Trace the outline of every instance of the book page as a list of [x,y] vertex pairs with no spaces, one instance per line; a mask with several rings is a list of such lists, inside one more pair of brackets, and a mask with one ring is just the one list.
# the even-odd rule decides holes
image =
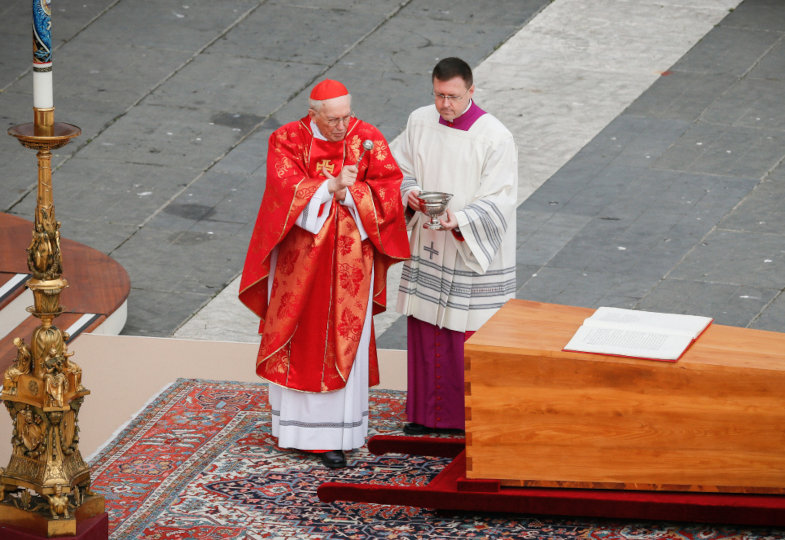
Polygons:
[[607,307],[600,307],[583,323],[589,326],[594,326],[606,328],[625,328],[656,332],[662,332],[686,335],[693,339],[697,338],[713,320],[709,317],[690,315],[650,312],[646,311]]
[[564,349],[566,351],[585,352],[674,361],[678,359],[692,341],[692,337],[664,332],[611,328],[602,328],[582,325]]

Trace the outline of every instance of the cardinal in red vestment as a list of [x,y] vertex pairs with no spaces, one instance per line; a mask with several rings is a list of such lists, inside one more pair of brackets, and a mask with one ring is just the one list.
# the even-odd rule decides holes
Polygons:
[[[380,130],[351,115],[351,97],[342,83],[327,79],[312,89],[308,116],[277,129],[268,140],[266,185],[243,270],[239,299],[259,317],[261,339],[256,368],[258,375],[272,383],[273,434],[279,438],[279,446],[326,452],[322,459],[330,467],[345,466],[343,451],[361,447],[367,434],[367,388],[380,382],[371,315],[386,310],[386,271],[393,264],[410,257],[400,189],[402,175]],[[357,395],[359,387],[360,407],[356,412],[336,410],[357,408]],[[353,370],[363,381],[352,381]],[[276,407],[280,391],[284,400]]]

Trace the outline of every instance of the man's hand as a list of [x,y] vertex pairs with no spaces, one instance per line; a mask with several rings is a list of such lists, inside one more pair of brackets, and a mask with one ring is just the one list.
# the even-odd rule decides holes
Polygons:
[[337,200],[342,201],[345,199],[346,189],[355,183],[358,171],[356,165],[349,165],[342,168],[341,171],[337,177],[332,176],[328,171],[324,170],[323,171],[328,181],[328,191],[333,194]]
[[420,191],[416,189],[408,192],[407,197],[407,204],[412,210],[417,211],[421,211],[420,203],[418,198]]
[[439,217],[439,222],[445,230],[452,230],[458,227],[458,222],[457,218],[453,212],[448,208],[446,211],[446,221]]

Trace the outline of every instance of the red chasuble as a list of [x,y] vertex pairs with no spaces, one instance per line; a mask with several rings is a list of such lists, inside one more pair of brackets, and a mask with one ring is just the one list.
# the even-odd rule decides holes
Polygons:
[[[373,314],[380,313],[386,309],[386,274],[390,265],[410,257],[400,192],[402,175],[382,134],[370,124],[353,118],[344,141],[332,142],[314,138],[310,128],[310,119],[306,117],[279,128],[271,135],[268,146],[266,187],[246,258],[240,285],[240,300],[261,318],[260,327],[261,340],[257,363],[257,374],[274,383],[292,389],[310,392],[323,392],[344,388],[356,354],[368,303],[369,287],[373,286]],[[321,208],[321,212],[330,212],[323,228],[315,235],[295,225],[296,220],[325,178],[324,169],[336,177],[344,165],[355,163],[367,138],[374,142],[373,149],[362,157],[356,183],[349,189],[368,237],[364,242],[348,209],[334,200]],[[375,340],[372,332],[369,355],[370,385],[379,384],[379,375]],[[269,303],[267,297],[271,253],[277,245],[278,253]],[[374,273],[373,284],[370,279],[372,268]]]

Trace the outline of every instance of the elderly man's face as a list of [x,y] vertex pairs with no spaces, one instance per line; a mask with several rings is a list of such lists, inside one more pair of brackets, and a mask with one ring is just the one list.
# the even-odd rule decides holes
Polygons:
[[336,142],[344,139],[351,119],[351,100],[350,96],[343,96],[323,101],[322,106],[318,112],[309,108],[309,115],[324,136],[330,141]]

